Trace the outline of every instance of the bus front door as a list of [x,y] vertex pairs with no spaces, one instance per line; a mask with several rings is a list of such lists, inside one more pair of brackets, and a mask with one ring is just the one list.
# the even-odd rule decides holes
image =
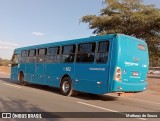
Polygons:
[[45,75],[44,72],[44,68],[45,66],[44,65],[43,58],[39,59],[39,60],[35,65],[35,83],[40,84],[44,84],[44,79]]
[[16,54],[15,53],[12,57],[11,62],[12,60],[11,67],[11,79],[14,80],[18,80],[18,65],[19,67],[18,59],[18,55]]

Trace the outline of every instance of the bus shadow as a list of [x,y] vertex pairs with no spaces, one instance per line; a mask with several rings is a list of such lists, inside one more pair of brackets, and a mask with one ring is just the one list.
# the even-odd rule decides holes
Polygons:
[[13,84],[18,84],[18,81],[14,81],[9,78],[4,78],[0,77],[0,79],[1,81]]
[[[117,100],[117,97],[115,97],[107,95],[102,95],[92,94],[88,93],[78,92],[78,95],[72,96],[73,98],[77,98],[85,100],[95,100],[108,101],[112,101]],[[53,87],[45,85],[33,84],[34,83],[29,83],[25,86],[28,87],[41,90],[44,91],[46,91],[61,95],[60,89],[58,88]],[[10,78],[1,78],[0,76],[0,79],[1,81],[13,84],[15,84],[19,85],[19,82],[17,81],[10,80]]]
[[35,88],[40,90],[50,92],[61,95],[60,90],[60,89],[53,87],[45,85],[33,84],[30,83],[26,85],[27,87],[34,88],[35,90]]
[[[50,86],[37,84],[29,83],[27,83],[26,87],[33,88],[34,89],[38,89],[44,91],[52,92],[57,94],[61,94],[59,89],[57,88],[55,88]],[[1,78],[0,76],[0,80],[7,83],[20,85],[18,81],[14,81],[9,78]]]
[[85,100],[94,100],[107,101],[112,101],[117,100],[117,97],[115,97],[107,95],[100,95],[96,94],[84,93],[81,92],[77,95],[73,97]]

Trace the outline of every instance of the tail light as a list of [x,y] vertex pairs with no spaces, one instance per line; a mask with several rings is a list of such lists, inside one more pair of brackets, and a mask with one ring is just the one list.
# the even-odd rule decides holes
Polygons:
[[114,76],[114,80],[118,81],[122,81],[122,75],[121,68],[120,67],[116,67]]

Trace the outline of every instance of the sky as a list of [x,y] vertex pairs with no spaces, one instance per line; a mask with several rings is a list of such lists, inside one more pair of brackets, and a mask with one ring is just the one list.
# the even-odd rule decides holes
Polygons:
[[[87,15],[92,14],[99,15],[101,9],[106,6],[101,2],[104,0],[0,0],[0,58],[7,59],[11,59],[11,57],[15,48],[46,43],[60,41],[86,37],[93,36],[92,31],[88,28],[88,24],[82,23],[80,21],[81,17]],[[144,4],[155,4],[157,8],[160,8],[160,0],[143,0]]]

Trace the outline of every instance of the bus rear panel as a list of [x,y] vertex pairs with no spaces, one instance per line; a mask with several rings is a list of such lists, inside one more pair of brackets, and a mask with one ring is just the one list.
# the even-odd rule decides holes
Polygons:
[[[115,63],[115,67],[113,71],[114,75],[113,77],[112,90],[114,92],[139,92],[145,90],[147,85],[146,79],[147,75],[149,62],[148,59],[148,53],[147,44],[143,41],[129,36],[123,35],[119,35],[115,40],[114,44],[119,47],[117,47],[117,51],[116,53],[117,55]],[[114,58],[115,57],[111,58],[114,59]]]

